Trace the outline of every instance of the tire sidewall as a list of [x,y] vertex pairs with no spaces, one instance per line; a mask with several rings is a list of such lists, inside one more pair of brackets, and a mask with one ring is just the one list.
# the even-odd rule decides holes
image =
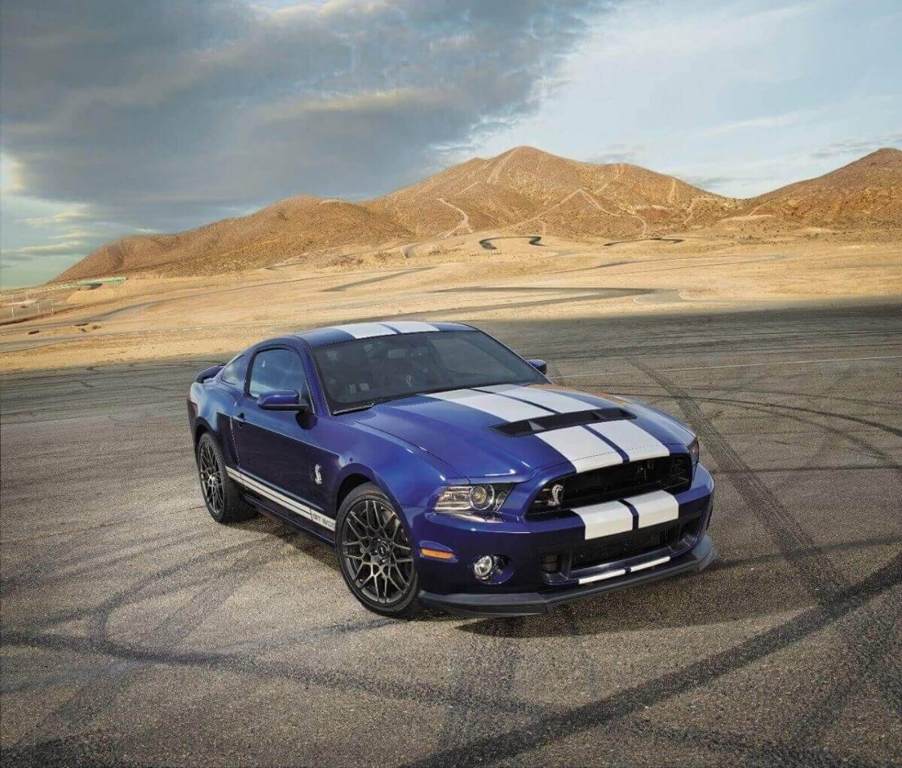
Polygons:
[[[413,538],[403,514],[386,494],[375,483],[365,483],[352,490],[342,502],[336,520],[335,547],[340,571],[345,582],[354,597],[369,610],[387,616],[401,617],[410,615],[415,609],[419,592],[419,580],[416,564]],[[412,576],[408,591],[401,600],[388,605],[376,603],[357,591],[352,575],[347,572],[342,547],[348,511],[357,503],[368,498],[381,502],[391,508],[400,521],[411,548]]]
[[[206,508],[211,517],[218,522],[223,522],[224,514],[226,503],[227,484],[228,478],[224,470],[224,463],[221,451],[215,440],[211,437],[209,433],[204,433],[198,441],[196,446],[195,455],[198,478],[201,484],[201,494]],[[217,513],[210,505],[203,491],[203,478],[201,475],[201,461],[200,456],[202,448],[208,443],[212,448],[223,487],[223,509]]]

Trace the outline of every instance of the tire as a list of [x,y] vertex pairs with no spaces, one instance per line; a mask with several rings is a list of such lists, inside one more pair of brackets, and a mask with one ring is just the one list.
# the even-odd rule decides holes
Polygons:
[[212,518],[218,522],[224,524],[242,521],[254,517],[257,513],[242,497],[239,486],[227,475],[225,461],[218,443],[210,433],[204,433],[198,441],[196,449],[196,460],[202,495],[207,509]]
[[341,504],[336,521],[336,549],[342,575],[349,589],[361,604],[369,610],[382,615],[399,618],[406,618],[416,615],[420,610],[418,601],[419,585],[410,537],[401,515],[387,496],[375,484],[367,483],[352,490]]

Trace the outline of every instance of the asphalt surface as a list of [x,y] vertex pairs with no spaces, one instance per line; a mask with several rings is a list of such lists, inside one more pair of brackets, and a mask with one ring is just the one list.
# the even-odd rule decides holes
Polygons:
[[214,524],[200,503],[183,401],[190,377],[206,360],[16,375],[2,378],[2,528],[0,532],[2,619],[2,744],[4,765],[419,765],[884,765],[902,762],[902,642],[902,304],[694,316],[483,324],[527,356],[545,358],[561,383],[641,398],[685,418],[700,434],[703,458],[719,482],[712,533],[722,559],[702,574],[590,599],[543,617],[481,620],[434,615],[399,623],[366,613],[346,591],[330,548],[264,518],[228,528]]

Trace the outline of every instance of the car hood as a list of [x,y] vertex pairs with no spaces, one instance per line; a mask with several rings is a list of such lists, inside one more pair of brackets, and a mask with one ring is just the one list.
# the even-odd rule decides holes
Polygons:
[[673,418],[638,403],[610,396],[603,397],[552,386],[534,385],[504,385],[474,389],[465,389],[419,395],[377,405],[354,415],[360,425],[394,436],[434,456],[453,468],[461,479],[477,480],[490,479],[520,481],[545,468],[562,464],[561,471],[580,471],[605,465],[684,451],[693,434]]

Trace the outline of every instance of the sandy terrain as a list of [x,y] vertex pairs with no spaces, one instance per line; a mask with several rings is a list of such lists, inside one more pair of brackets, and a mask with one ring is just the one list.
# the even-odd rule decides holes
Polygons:
[[682,242],[659,241],[574,243],[550,236],[539,247],[517,239],[494,240],[496,251],[485,250],[477,241],[486,234],[444,237],[405,248],[347,252],[310,264],[293,263],[241,273],[187,278],[131,277],[122,285],[70,292],[52,316],[0,327],[0,371],[29,370],[198,355],[226,358],[254,340],[307,327],[373,318],[409,316],[468,321],[592,317],[667,311],[716,312],[737,308],[902,297],[902,242],[890,238],[826,235],[813,231],[743,243],[734,236],[684,234]]

